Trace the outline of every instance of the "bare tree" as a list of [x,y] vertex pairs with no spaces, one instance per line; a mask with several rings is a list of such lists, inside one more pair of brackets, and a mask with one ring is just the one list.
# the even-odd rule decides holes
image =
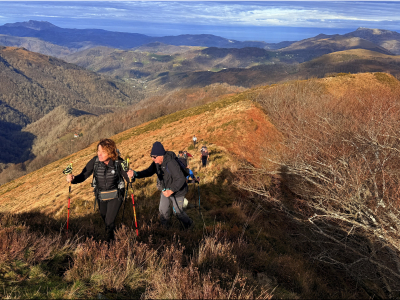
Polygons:
[[[258,100],[267,111],[273,122],[284,135],[284,141],[274,149],[268,149],[267,162],[262,168],[246,167],[242,169],[245,179],[237,183],[240,187],[261,196],[262,202],[272,204],[298,222],[309,225],[314,235],[318,251],[313,253],[313,258],[321,262],[339,267],[355,278],[368,291],[373,294],[379,293],[376,287],[387,297],[399,296],[400,288],[400,213],[399,209],[400,157],[400,141],[397,135],[400,129],[400,105],[397,100],[398,95],[396,91],[380,88],[375,90],[371,88],[357,93],[349,93],[341,97],[332,97],[323,92],[323,86],[316,81],[291,83],[280,89],[271,89],[260,95]],[[294,200],[302,204],[307,209],[295,210],[296,204],[288,202],[285,195],[274,190],[269,182],[264,179],[269,175],[278,178],[280,183],[294,195]]]

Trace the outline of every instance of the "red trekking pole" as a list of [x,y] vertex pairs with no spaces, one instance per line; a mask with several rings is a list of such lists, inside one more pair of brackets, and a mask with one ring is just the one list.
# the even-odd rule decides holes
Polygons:
[[134,200],[134,196],[132,192],[132,201],[134,213],[134,217],[135,221],[136,233],[138,237],[138,230],[137,223],[136,214]]

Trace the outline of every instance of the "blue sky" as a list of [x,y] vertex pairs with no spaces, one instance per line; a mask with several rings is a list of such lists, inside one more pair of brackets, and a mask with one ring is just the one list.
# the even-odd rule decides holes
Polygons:
[[85,1],[0,1],[0,25],[31,20],[48,21],[58,26],[66,28],[97,28],[113,31],[132,32],[155,36],[187,34],[212,34],[238,40],[256,40],[269,42],[292,41],[312,37],[320,33],[331,34],[337,33],[341,34],[353,31],[359,27],[386,29],[400,32],[400,1]]

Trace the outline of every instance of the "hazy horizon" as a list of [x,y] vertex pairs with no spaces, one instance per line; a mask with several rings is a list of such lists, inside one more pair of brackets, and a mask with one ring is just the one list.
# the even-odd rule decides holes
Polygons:
[[319,34],[344,34],[355,30],[360,27],[375,28],[396,31],[400,32],[400,1],[280,1],[258,1],[254,2],[234,1],[85,1],[81,2],[73,1],[0,1],[0,24],[23,22],[31,20],[46,21],[63,28],[90,29],[102,29],[110,31],[137,33],[153,36],[173,36],[185,34],[210,34],[240,41],[250,40],[263,41],[271,43],[300,40],[313,37]]

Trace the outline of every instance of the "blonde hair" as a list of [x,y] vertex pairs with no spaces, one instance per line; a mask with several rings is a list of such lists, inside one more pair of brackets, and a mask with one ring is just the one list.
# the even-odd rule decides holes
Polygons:
[[118,159],[117,147],[114,141],[110,139],[101,139],[97,146],[97,150],[98,149],[100,145],[106,152],[110,159],[114,160],[114,161]]

